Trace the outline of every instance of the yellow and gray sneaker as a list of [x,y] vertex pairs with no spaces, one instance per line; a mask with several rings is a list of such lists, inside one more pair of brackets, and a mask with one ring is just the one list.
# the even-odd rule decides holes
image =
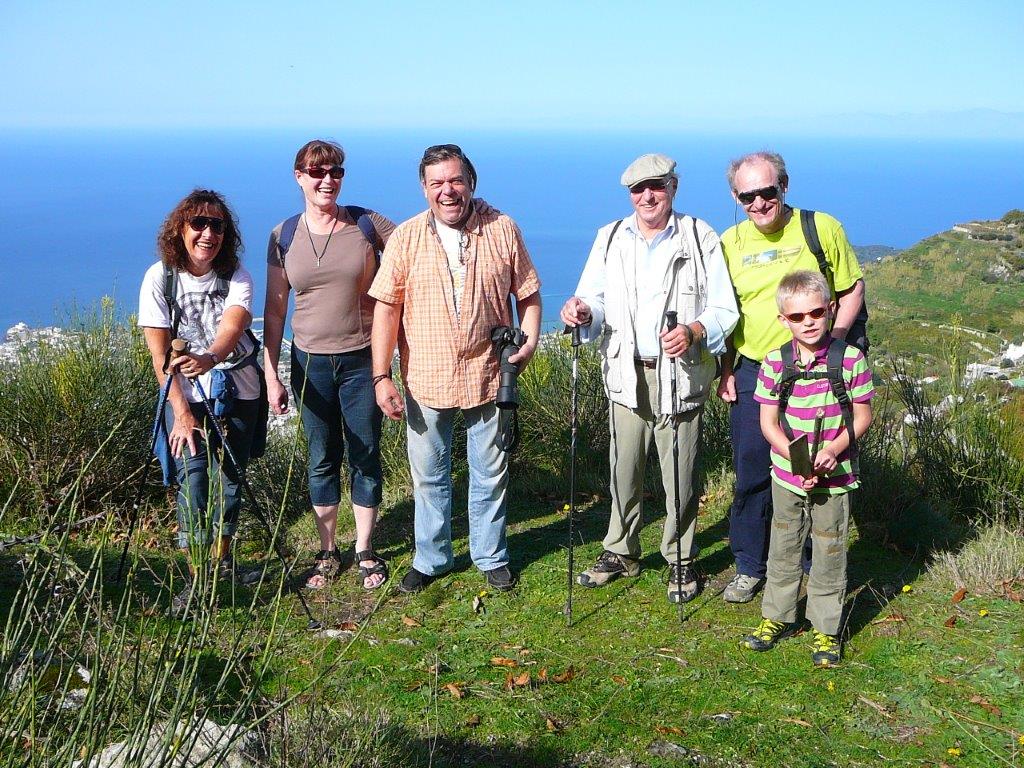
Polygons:
[[761,652],[769,650],[786,634],[790,626],[784,622],[777,622],[767,618],[763,618],[754,632],[744,637],[741,642],[742,646],[755,651]]
[[577,578],[578,583],[583,586],[591,588],[601,587],[623,575],[634,577],[638,576],[640,572],[639,562],[630,558],[606,550],[601,553],[593,567],[580,573]]
[[815,667],[824,668],[838,665],[841,658],[841,644],[837,636],[821,633],[816,629],[812,629],[812,661]]

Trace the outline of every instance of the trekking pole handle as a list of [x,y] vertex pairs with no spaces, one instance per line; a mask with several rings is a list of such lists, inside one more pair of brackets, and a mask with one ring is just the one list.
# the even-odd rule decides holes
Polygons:
[[188,353],[189,345],[188,341],[180,338],[176,338],[171,341],[171,348],[174,353],[179,356]]
[[581,342],[581,329],[579,325],[577,325],[572,327],[571,334],[571,344],[574,348],[580,346]]
[[665,312],[666,324],[666,330],[670,331],[676,328],[678,324],[678,312],[671,310]]

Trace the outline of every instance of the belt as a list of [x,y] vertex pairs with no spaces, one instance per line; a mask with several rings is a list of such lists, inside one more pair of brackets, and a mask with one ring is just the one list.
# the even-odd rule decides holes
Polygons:
[[647,369],[655,369],[657,365],[657,358],[649,358],[635,357],[634,362],[636,366],[640,366]]

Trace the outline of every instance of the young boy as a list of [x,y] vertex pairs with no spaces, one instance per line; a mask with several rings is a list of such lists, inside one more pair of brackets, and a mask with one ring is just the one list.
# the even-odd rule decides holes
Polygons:
[[[807,587],[807,618],[812,625],[813,665],[823,668],[839,663],[842,647],[838,636],[846,588],[846,553],[850,504],[848,492],[858,487],[856,441],[851,441],[850,426],[858,440],[871,423],[872,377],[862,351],[832,338],[829,332],[835,310],[826,279],[817,271],[797,271],[784,276],[777,288],[778,320],[792,331],[793,341],[768,354],[759,371],[754,398],[760,405],[760,426],[771,447],[773,516],[761,624],[743,640],[743,646],[756,651],[768,651],[794,625],[802,573],[801,552],[809,529],[812,541],[812,562]],[[805,435],[812,467],[808,477],[795,474],[790,461],[790,442]],[[843,387],[848,398],[844,408],[832,387]],[[828,368],[830,356],[835,370],[830,379]]]

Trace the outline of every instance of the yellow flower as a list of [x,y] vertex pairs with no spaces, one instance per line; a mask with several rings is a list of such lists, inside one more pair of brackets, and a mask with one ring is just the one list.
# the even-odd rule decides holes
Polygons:
[[488,594],[487,590],[480,590],[478,594],[478,597],[483,598],[487,596]]
[[989,615],[989,611],[983,608],[978,611],[978,615],[981,617],[985,617]]
[[952,747],[947,749],[947,754],[953,757],[959,757],[962,753],[961,749],[957,747]]
[[567,503],[563,505],[562,511],[569,511],[570,509],[570,505]]
[[830,692],[834,692],[836,688],[835,683],[831,680],[830,679],[827,683],[827,690]]
[[903,593],[907,593],[911,592],[913,588],[912,585],[907,584],[902,587],[902,591]]
[[1019,736],[1017,740],[1020,745],[1024,746],[1024,734],[1023,734]]

